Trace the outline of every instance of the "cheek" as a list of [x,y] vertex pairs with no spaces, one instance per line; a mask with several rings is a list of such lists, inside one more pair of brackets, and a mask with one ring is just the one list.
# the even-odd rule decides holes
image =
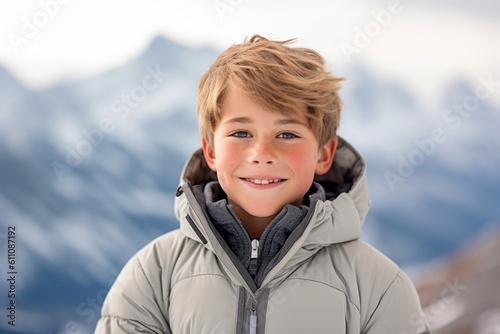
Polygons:
[[316,166],[317,156],[313,153],[314,151],[310,148],[304,148],[293,150],[287,155],[288,165],[292,167],[299,175],[308,175],[312,170],[313,175]]
[[235,145],[221,145],[217,153],[216,151],[217,161],[217,166],[218,174],[231,174],[233,170],[237,167],[239,162],[238,157],[238,149],[233,146]]

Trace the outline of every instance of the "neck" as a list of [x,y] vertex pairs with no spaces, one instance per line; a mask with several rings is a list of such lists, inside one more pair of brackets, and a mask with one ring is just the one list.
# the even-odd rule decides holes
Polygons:
[[236,214],[238,218],[242,223],[242,224],[249,235],[251,240],[255,239],[259,240],[261,237],[264,231],[276,216],[277,214],[271,216],[265,217],[259,217],[253,216],[233,203],[229,203],[233,205],[233,209]]

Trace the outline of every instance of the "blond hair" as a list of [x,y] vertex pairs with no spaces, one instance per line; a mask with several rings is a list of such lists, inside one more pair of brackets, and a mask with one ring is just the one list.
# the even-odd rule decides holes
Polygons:
[[307,48],[292,48],[287,46],[294,39],[283,41],[275,41],[269,40],[259,35],[255,35],[241,44],[233,45],[221,53],[207,72],[201,77],[198,88],[197,109],[200,133],[212,148],[214,131],[221,114],[225,95],[229,87],[237,87],[254,101],[267,109],[284,114],[291,113],[305,112],[308,119],[310,128],[321,146],[336,135],[336,131],[339,125],[341,106],[342,102],[338,94],[342,78],[335,77],[324,68],[325,62],[322,56],[315,51]]

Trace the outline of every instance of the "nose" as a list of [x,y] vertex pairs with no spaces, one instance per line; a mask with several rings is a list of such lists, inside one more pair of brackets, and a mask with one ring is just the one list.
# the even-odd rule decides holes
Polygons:
[[253,164],[275,164],[277,161],[277,157],[276,152],[273,146],[270,142],[262,140],[255,140],[255,141],[251,148],[250,153],[248,157],[249,162]]

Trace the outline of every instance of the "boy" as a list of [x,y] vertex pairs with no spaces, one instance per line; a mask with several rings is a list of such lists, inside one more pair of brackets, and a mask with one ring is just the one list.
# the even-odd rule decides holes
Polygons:
[[334,77],[324,69],[324,59],[311,49],[289,47],[287,42],[271,41],[257,35],[223,52],[200,81],[197,106],[203,148],[194,154],[185,166],[176,195],[175,211],[181,228],[161,236],[136,254],[125,266],[106,299],[95,333],[268,333],[272,334],[311,333],[365,333],[370,334],[429,333],[414,287],[407,277],[394,263],[359,239],[361,226],[369,206],[364,160],[348,143],[336,136],[341,106],[338,90],[342,79]]

